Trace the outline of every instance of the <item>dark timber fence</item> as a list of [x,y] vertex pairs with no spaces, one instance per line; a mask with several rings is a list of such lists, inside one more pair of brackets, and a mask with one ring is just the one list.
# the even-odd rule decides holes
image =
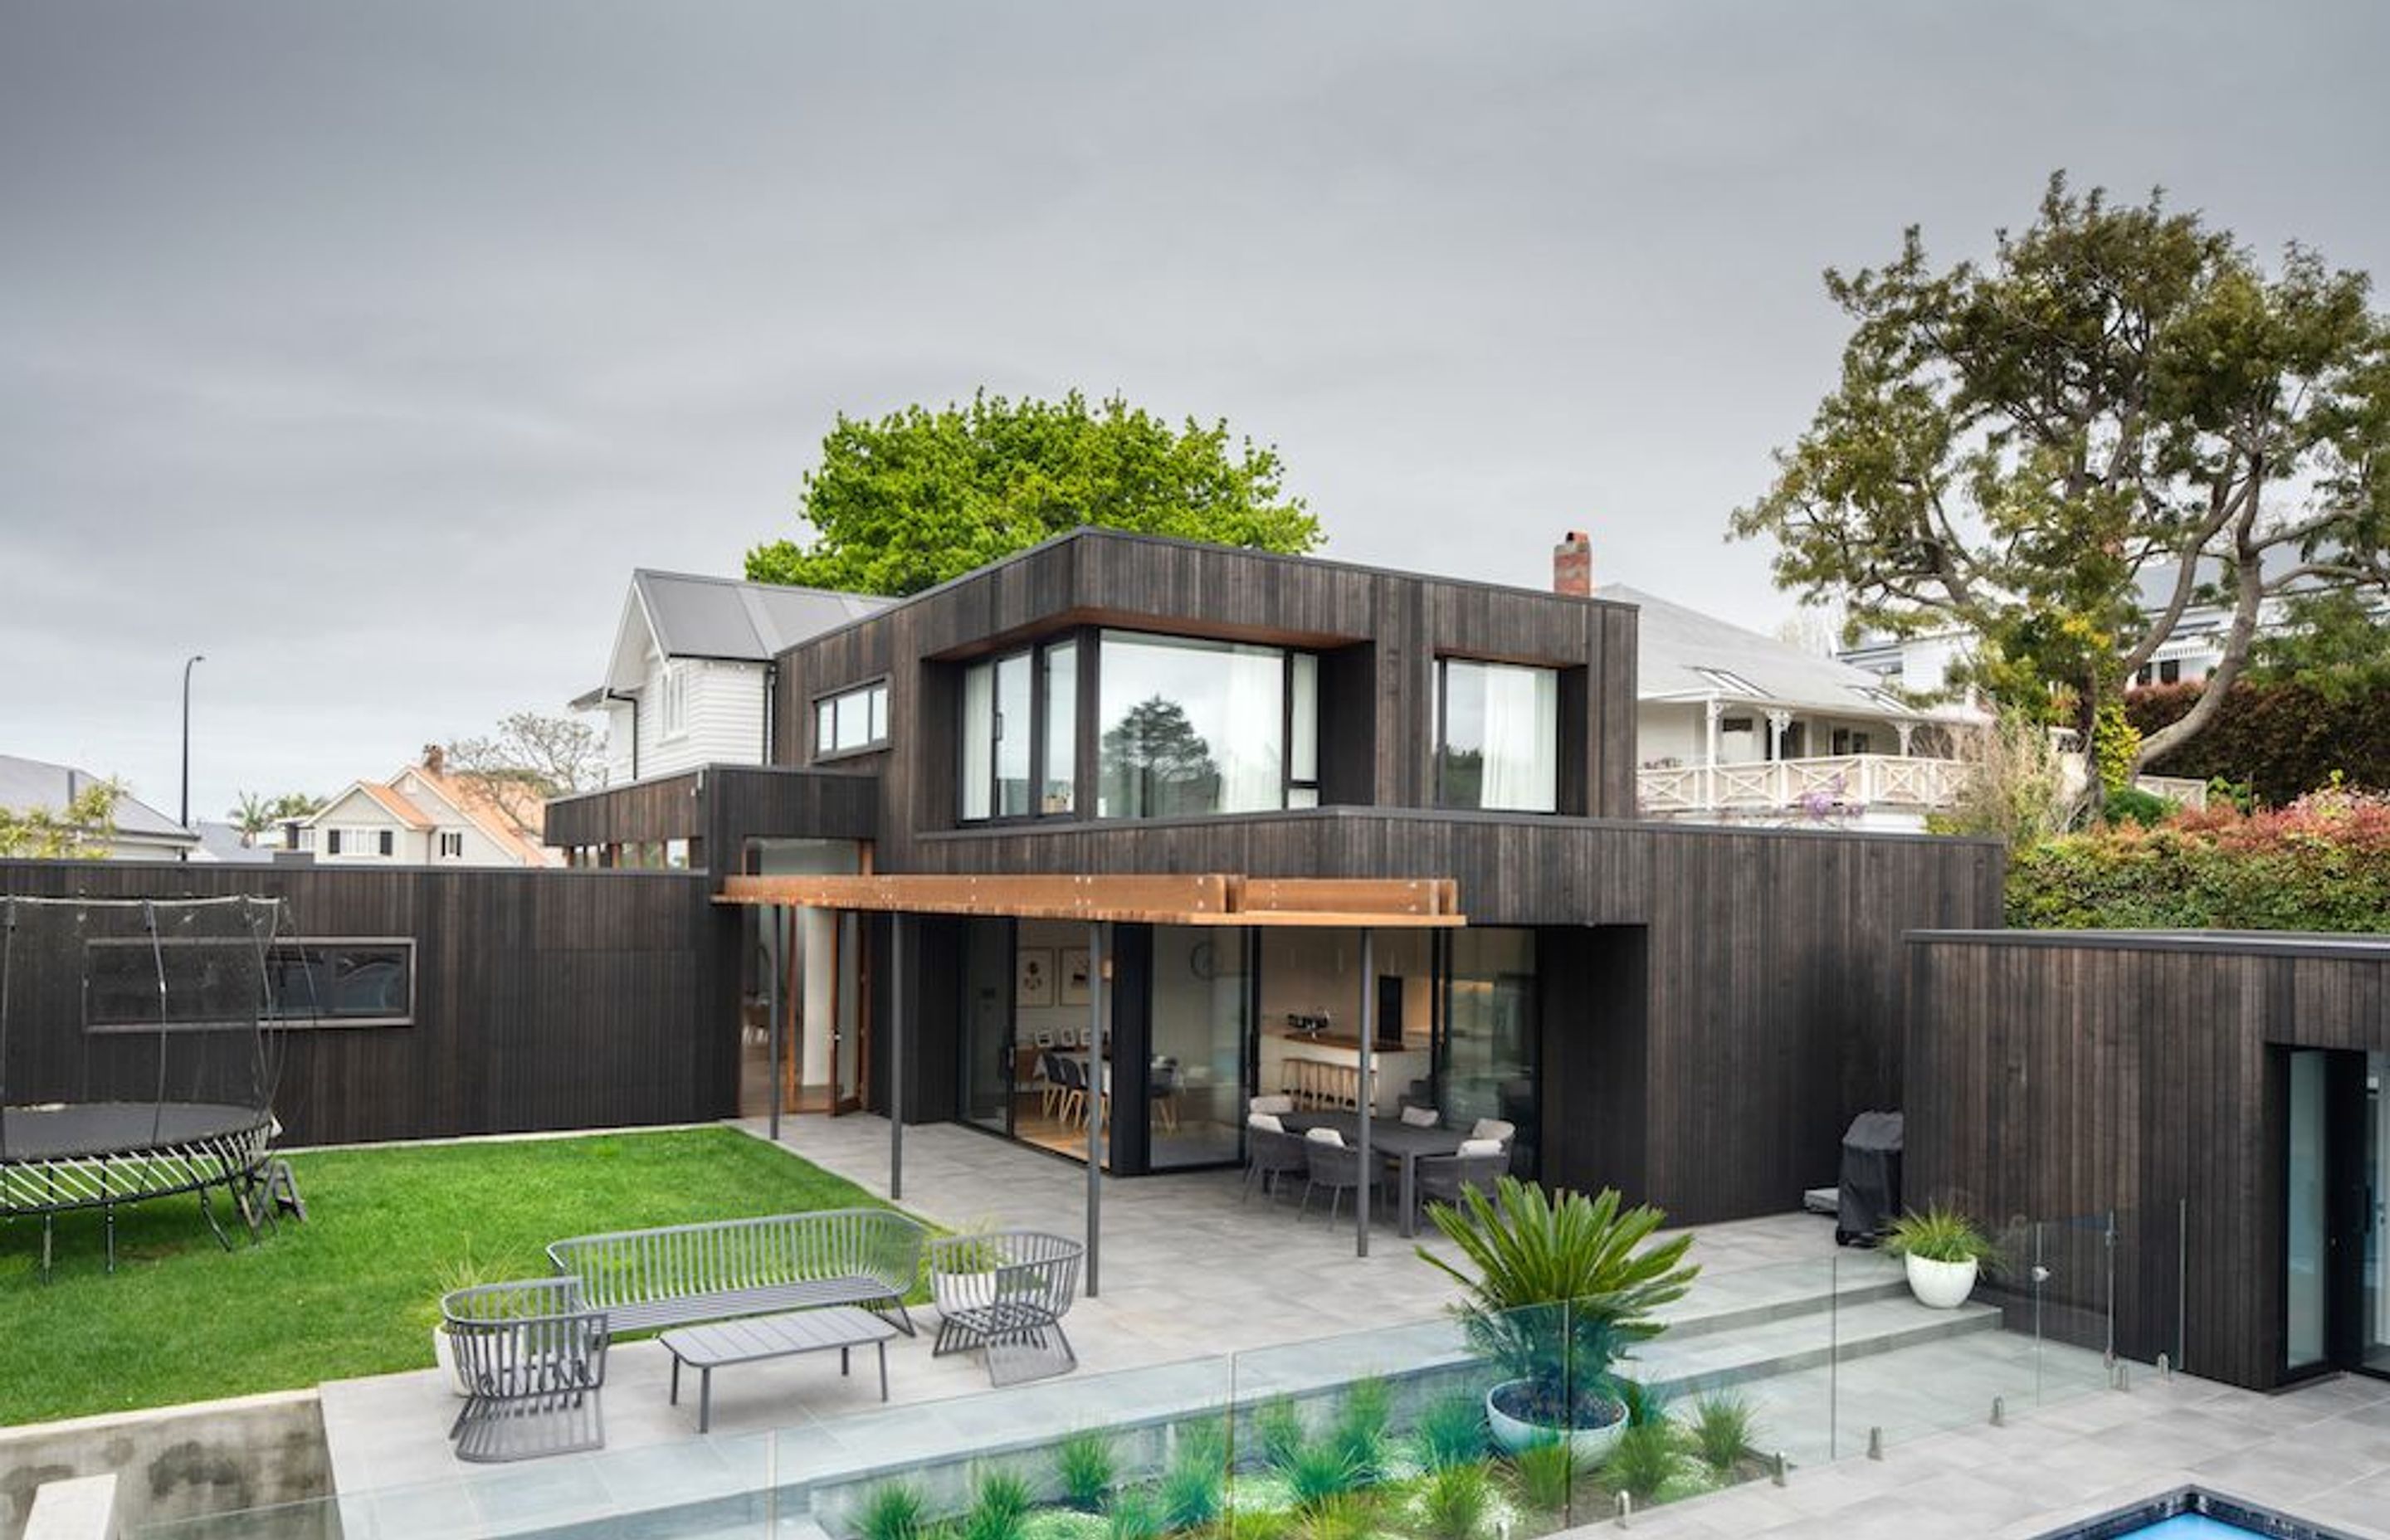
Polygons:
[[[0,861],[0,894],[124,898],[257,894],[285,899],[295,932],[306,938],[402,938],[415,943],[412,1020],[404,1026],[317,1025],[288,1032],[276,1110],[290,1145],[698,1121],[733,1114],[737,1101],[737,927],[715,923],[704,873],[241,866]],[[54,1042],[65,1060],[80,1020],[11,1020],[10,1031]]]

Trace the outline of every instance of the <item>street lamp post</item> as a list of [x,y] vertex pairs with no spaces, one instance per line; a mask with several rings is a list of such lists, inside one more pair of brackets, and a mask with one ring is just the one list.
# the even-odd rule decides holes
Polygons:
[[[186,834],[190,828],[189,800],[189,732],[191,672],[194,665],[204,661],[204,655],[194,655],[186,661],[183,675],[180,821]],[[179,853],[179,858],[186,861],[189,851],[186,848]]]

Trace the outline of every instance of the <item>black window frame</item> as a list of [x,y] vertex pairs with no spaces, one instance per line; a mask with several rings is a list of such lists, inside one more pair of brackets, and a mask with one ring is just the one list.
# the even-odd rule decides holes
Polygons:
[[[1077,818],[1085,799],[1086,755],[1084,743],[1092,656],[1099,649],[1087,644],[1092,629],[1081,627],[1056,632],[960,661],[955,694],[955,818],[957,826],[973,828]],[[1002,708],[996,703],[996,674],[1004,662],[1025,659],[1030,677],[1028,792],[1026,812],[1010,814],[999,812],[1001,779],[996,746],[1005,741]],[[1073,807],[1047,813],[1042,807],[1047,780],[1048,652],[1062,647],[1074,647],[1074,726],[1073,747]],[[972,817],[965,810],[969,738],[966,710],[968,673],[982,666],[990,670],[991,720],[997,730],[988,742],[987,815]]]
[[1556,691],[1564,685],[1568,670],[1563,666],[1457,652],[1437,654],[1433,661],[1433,705],[1432,727],[1431,788],[1433,805],[1455,811],[1490,812],[1527,816],[1558,816],[1568,800],[1571,744],[1560,720],[1555,721],[1553,807],[1549,809],[1486,808],[1484,804],[1482,766],[1478,799],[1474,803],[1459,803],[1447,800],[1446,758],[1449,746],[1448,713],[1450,696],[1447,675],[1449,665],[1458,662],[1481,667],[1506,667],[1538,670],[1553,675]]
[[[328,1028],[415,1026],[418,1000],[417,941],[412,937],[386,936],[276,937],[266,947],[267,997],[260,1000],[256,1024],[274,1030]],[[276,965],[319,953],[321,965],[331,969],[349,955],[387,953],[401,958],[404,1001],[400,1009],[341,1013],[336,1002],[310,1001],[311,1008],[295,1010],[273,998]],[[85,995],[84,1032],[96,1036],[194,1033],[251,1030],[251,1020],[197,1019],[159,1022],[154,985],[144,987],[137,977],[127,992],[140,1003],[119,1015],[101,1016],[111,995],[106,987],[90,990]],[[99,956],[120,948],[127,953],[135,976],[154,967],[148,938],[103,938],[86,943]],[[209,938],[202,940],[160,940],[160,946],[231,945],[253,948],[254,943],[234,938]]]
[[[884,674],[818,694],[811,697],[812,743],[812,763],[825,763],[887,751],[893,742],[893,697],[892,675]],[[880,713],[880,732],[860,745],[844,748],[824,748],[821,734],[821,712],[826,704],[832,709],[833,737],[837,702],[858,695],[866,697],[867,731],[871,712],[867,698],[874,691],[881,692],[885,698]]]

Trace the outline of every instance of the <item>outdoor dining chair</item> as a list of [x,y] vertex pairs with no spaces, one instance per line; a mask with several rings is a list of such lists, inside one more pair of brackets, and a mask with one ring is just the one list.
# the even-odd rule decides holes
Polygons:
[[1325,1188],[1330,1192],[1330,1220],[1336,1218],[1343,1192],[1356,1192],[1366,1185],[1374,1192],[1381,1187],[1381,1174],[1374,1164],[1365,1171],[1359,1149],[1345,1145],[1339,1135],[1332,1141],[1316,1136],[1330,1130],[1314,1130],[1304,1140],[1307,1171],[1298,1218],[1306,1213],[1314,1190]]
[[1493,1195],[1499,1177],[1508,1171],[1510,1162],[1506,1150],[1488,1154],[1458,1154],[1448,1156],[1422,1156],[1416,1163],[1413,1196],[1419,1213],[1422,1215],[1430,1201],[1458,1206],[1463,1192],[1471,1189]]
[[1304,1177],[1308,1172],[1308,1155],[1304,1139],[1283,1129],[1249,1125],[1247,1132],[1248,1158],[1240,1201],[1248,1201],[1256,1186],[1271,1199],[1283,1192],[1288,1179]]

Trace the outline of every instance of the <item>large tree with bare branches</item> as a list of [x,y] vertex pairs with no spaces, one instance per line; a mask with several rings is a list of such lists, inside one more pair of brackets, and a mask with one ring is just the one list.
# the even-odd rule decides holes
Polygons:
[[1999,233],[1990,260],[1936,269],[1913,226],[1897,259],[1880,268],[1825,275],[1828,292],[1854,322],[1836,387],[1798,442],[1778,454],[1774,485],[1731,520],[1736,537],[1774,539],[1778,583],[1811,600],[1840,599],[1851,631],[1975,633],[1972,679],[2009,703],[2087,727],[2199,605],[2228,610],[2221,668],[2197,708],[2138,746],[2143,764],[2202,732],[2247,663],[2267,599],[2281,594],[2390,590],[2390,325],[2371,307],[2366,275],[2335,270],[2295,243],[2269,269],[2226,232],[2166,207],[2162,194],[2131,205],[2074,193],[2053,175],[2031,228]]

